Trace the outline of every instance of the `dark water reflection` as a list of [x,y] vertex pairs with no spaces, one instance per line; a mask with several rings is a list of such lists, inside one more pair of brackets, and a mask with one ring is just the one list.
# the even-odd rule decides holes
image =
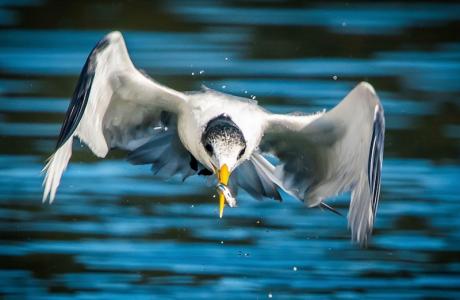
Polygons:
[[[460,298],[460,199],[458,195],[460,132],[460,12],[460,6],[453,3],[361,3],[352,5],[270,1],[76,1],[2,0],[0,7],[0,297],[40,299],[124,299],[128,297],[152,299],[178,298],[293,299],[358,298],[374,299]],[[350,244],[345,219],[317,209],[306,209],[291,198],[281,203],[269,201],[257,202],[242,194],[238,209],[227,209],[225,219],[219,220],[213,192],[202,179],[192,179],[183,184],[176,181],[164,182],[151,177],[147,166],[131,167],[117,151],[103,161],[95,159],[87,149],[76,145],[72,164],[64,177],[56,203],[51,206],[41,204],[41,170],[44,161],[53,148],[60,124],[79,71],[91,47],[107,32],[114,29],[123,31],[135,63],[161,82],[181,90],[198,89],[201,84],[246,97],[255,96],[260,103],[277,112],[303,111],[310,112],[332,107],[359,81],[368,80],[376,87],[385,107],[387,123],[382,195],[374,237],[368,249],[362,250]],[[345,213],[348,202],[340,196],[333,204]]]

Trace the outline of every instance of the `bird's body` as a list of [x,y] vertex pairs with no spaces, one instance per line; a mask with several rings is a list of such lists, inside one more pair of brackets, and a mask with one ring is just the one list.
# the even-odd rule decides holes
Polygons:
[[185,106],[182,115],[178,120],[179,135],[184,146],[204,165],[211,170],[212,166],[210,165],[208,155],[197,141],[201,140],[203,132],[209,121],[221,116],[226,116],[232,120],[241,130],[247,142],[247,149],[242,158],[244,160],[248,159],[257,146],[263,134],[263,118],[265,111],[254,101],[247,99],[223,94],[206,88],[201,92],[188,94],[189,100]]
[[383,109],[373,88],[367,83],[361,83],[354,89],[331,111],[307,115],[299,113],[285,115],[273,114],[259,106],[256,101],[222,93],[206,88],[199,92],[184,93],[162,86],[136,69],[130,60],[122,35],[118,32],[112,32],[99,42],[90,54],[83,69],[61,130],[55,153],[50,158],[45,168],[46,172],[43,199],[53,201],[62,175],[71,156],[73,137],[78,137],[99,157],[105,157],[110,149],[117,148],[129,151],[128,160],[135,164],[152,164],[154,172],[167,178],[179,174],[184,178],[193,175],[217,174],[221,217],[225,199],[231,207],[236,204],[228,186],[235,190],[240,187],[256,198],[266,197],[281,200],[280,189],[303,201],[310,207],[322,205],[328,207],[324,202],[327,198],[346,191],[352,191],[350,210],[348,217],[353,239],[364,244],[372,230],[380,192],[380,178],[383,155],[384,123]]

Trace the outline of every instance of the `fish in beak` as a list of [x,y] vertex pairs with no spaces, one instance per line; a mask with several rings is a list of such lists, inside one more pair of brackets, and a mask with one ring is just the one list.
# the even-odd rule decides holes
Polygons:
[[[227,165],[225,163],[218,171],[217,175],[219,183],[218,187],[223,185],[226,188],[228,184],[230,173]],[[225,189],[221,188],[218,188],[219,200],[219,217],[222,218],[226,199],[225,196]]]

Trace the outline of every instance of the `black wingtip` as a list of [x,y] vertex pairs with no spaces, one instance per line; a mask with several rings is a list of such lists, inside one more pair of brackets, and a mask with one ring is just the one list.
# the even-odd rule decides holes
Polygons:
[[376,213],[380,195],[381,173],[382,169],[383,157],[384,145],[385,125],[385,121],[383,112],[383,108],[378,104],[375,108],[373,130],[370,145],[368,163],[368,182],[369,186],[372,196],[372,211],[375,219]]
[[63,145],[72,135],[78,126],[86,108],[95,73],[96,63],[96,55],[105,49],[106,49],[110,42],[107,36],[98,42],[89,55],[81,72],[71,100],[62,126],[60,132],[58,140],[56,145],[56,149]]
[[343,214],[338,211],[332,207],[328,205],[323,202],[321,202],[320,205],[320,207],[325,209],[335,214],[343,217]]

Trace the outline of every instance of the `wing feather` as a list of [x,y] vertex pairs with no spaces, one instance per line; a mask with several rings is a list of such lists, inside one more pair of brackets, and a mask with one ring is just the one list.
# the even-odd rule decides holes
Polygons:
[[110,149],[115,147],[129,150],[133,150],[150,140],[151,136],[156,134],[155,128],[165,126],[162,117],[165,112],[169,114],[178,114],[183,106],[187,101],[187,97],[183,94],[158,84],[137,70],[131,62],[123,37],[120,32],[112,32],[103,38],[90,53],[82,70],[60,132],[55,153],[50,158],[43,171],[45,172],[43,201],[49,200],[53,201],[62,175],[71,157],[73,137],[77,137],[90,148],[97,157],[105,157]]
[[198,163],[195,159],[196,164],[196,168],[192,167],[190,164],[191,155],[181,142],[177,132],[175,120],[168,120],[168,126],[161,128],[159,134],[152,135],[148,142],[130,152],[127,158],[130,163],[138,165],[141,164],[152,164],[152,169],[155,174],[163,177],[168,178],[176,174],[181,174],[183,179],[184,180],[198,171]]
[[385,126],[383,108],[372,86],[367,83],[361,83],[348,94],[345,99],[329,112],[308,116],[278,115],[268,115],[265,134],[261,142],[260,147],[263,152],[268,152],[278,157],[281,162],[270,175],[281,181],[281,187],[306,203],[310,206],[319,206],[328,198],[347,191],[352,192],[349,214],[348,219],[352,234],[352,239],[360,243],[365,244],[372,230],[379,200]]
[[261,199],[261,197],[265,197],[274,199],[280,201],[282,200],[281,196],[278,190],[280,183],[275,179],[271,175],[274,168],[260,153],[253,153],[250,159],[245,161],[236,169],[232,175],[231,181],[236,187],[240,187],[247,191],[250,195],[257,199]]

